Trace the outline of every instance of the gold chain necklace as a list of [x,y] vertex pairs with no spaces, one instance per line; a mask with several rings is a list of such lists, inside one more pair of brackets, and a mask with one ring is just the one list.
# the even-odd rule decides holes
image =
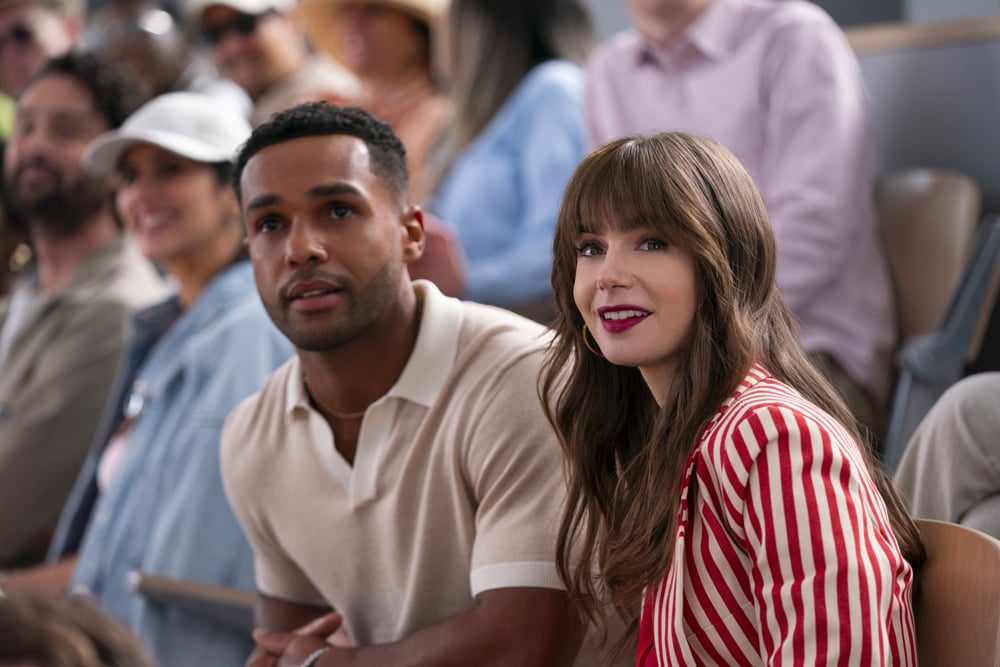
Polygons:
[[303,374],[302,379],[307,394],[312,403],[325,414],[341,420],[354,420],[362,418],[366,412],[367,408],[358,412],[346,413],[336,412],[323,403],[318,398],[312,390],[307,376]]

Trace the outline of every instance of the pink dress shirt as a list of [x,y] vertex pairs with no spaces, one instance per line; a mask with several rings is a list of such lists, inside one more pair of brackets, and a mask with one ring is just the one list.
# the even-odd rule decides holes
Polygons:
[[685,469],[673,563],[661,584],[648,590],[642,616],[637,657],[637,667],[716,665],[756,667],[766,665],[915,666],[916,646],[911,602],[913,571],[902,556],[881,497],[867,471],[857,444],[831,417],[757,367],[707,425]]
[[635,32],[620,33],[600,48],[589,63],[585,105],[588,139],[593,147],[622,135],[677,130],[712,138],[729,147],[753,176],[767,206],[778,242],[778,283],[799,323],[805,349],[830,353],[851,377],[869,389],[876,401],[884,402],[888,393],[892,350],[895,343],[894,309],[887,267],[877,226],[873,198],[874,149],[868,96],[855,58],[838,26],[818,6],[799,0],[713,0],[684,33],[665,48],[652,45]]

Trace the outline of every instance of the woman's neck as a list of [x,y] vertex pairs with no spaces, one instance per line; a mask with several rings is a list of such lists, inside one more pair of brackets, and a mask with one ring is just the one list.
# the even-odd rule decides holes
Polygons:
[[198,251],[163,263],[165,269],[174,279],[178,288],[178,296],[182,307],[185,311],[194,304],[212,281],[233,263],[234,258],[238,255],[243,231],[238,224],[234,226],[239,234],[225,233],[215,242],[207,245]]
[[415,97],[424,97],[432,95],[436,92],[427,68],[422,66],[414,66],[404,70],[379,76],[366,77],[362,80],[368,102],[377,116],[379,112],[397,115],[404,111],[402,107]]

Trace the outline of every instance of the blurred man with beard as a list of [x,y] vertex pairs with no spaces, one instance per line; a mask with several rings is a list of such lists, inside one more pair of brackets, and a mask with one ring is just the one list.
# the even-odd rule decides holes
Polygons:
[[140,100],[119,70],[93,56],[69,55],[47,62],[19,98],[15,128],[5,156],[4,180],[10,203],[27,225],[35,253],[35,264],[25,271],[10,296],[0,302],[0,567],[28,565],[42,558],[53,528],[94,435],[127,338],[129,310],[162,298],[165,289],[154,269],[125,240],[111,208],[110,183],[84,173],[80,164],[81,151],[96,136],[119,125]]

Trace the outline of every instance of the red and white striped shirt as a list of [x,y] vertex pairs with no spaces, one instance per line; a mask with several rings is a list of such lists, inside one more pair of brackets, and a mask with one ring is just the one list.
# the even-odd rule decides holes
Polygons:
[[754,369],[706,427],[684,470],[679,523],[672,565],[661,585],[647,592],[640,630],[637,665],[916,665],[916,645],[911,600],[912,569],[903,558],[891,528],[884,503],[868,473],[858,445],[833,418],[758,367]]

